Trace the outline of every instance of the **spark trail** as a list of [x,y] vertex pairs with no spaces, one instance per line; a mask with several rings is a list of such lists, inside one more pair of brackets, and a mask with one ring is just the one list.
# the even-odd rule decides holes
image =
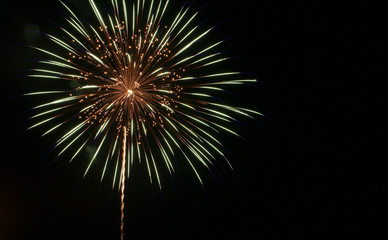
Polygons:
[[125,182],[126,176],[125,178],[126,164],[126,154],[127,150],[126,145],[127,147],[126,136],[126,128],[124,125],[123,130],[123,134],[122,153],[122,164],[121,169],[122,167],[121,176],[121,220],[121,228],[120,226],[121,234],[121,240],[124,240],[124,210],[125,204],[124,200],[125,194]]

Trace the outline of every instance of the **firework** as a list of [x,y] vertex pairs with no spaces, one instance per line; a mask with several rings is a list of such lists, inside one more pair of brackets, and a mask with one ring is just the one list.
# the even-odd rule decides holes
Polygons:
[[[51,100],[34,108],[36,112],[31,118],[34,122],[30,128],[47,126],[44,135],[63,129],[68,129],[55,143],[53,149],[57,149],[59,156],[65,152],[71,153],[70,162],[74,160],[80,152],[90,145],[96,146],[96,150],[88,161],[84,174],[85,177],[96,161],[101,161],[101,182],[107,174],[109,168],[113,174],[113,187],[125,184],[125,178],[130,176],[134,162],[140,163],[146,167],[150,183],[155,183],[162,189],[160,171],[167,171],[171,175],[175,174],[174,156],[179,154],[177,161],[186,161],[202,185],[202,181],[198,168],[203,167],[213,172],[215,160],[222,158],[231,167],[224,155],[224,148],[219,138],[223,132],[239,135],[230,128],[236,121],[235,116],[243,116],[251,118],[259,113],[248,109],[226,105],[220,99],[213,97],[219,92],[224,91],[224,87],[256,82],[255,79],[246,78],[240,72],[220,72],[216,70],[229,59],[217,50],[224,41],[208,43],[204,40],[214,27],[204,29],[196,24],[199,12],[192,12],[189,6],[184,6],[172,17],[170,12],[167,16],[169,0],[151,1],[139,0],[131,2],[112,0],[112,8],[107,11],[100,11],[94,0],[89,1],[99,25],[95,26],[83,21],[66,5],[62,3],[67,12],[66,27],[61,27],[62,33],[60,38],[47,33],[48,38],[57,45],[59,50],[48,50],[36,47],[48,59],[39,61],[41,67],[32,70],[30,77],[52,81],[69,81],[69,89],[29,93],[25,95],[50,95]],[[124,191],[123,185],[121,189],[122,195]]]

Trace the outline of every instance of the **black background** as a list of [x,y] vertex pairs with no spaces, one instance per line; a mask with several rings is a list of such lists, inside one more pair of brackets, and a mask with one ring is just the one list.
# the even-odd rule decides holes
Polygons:
[[[386,56],[388,3],[369,5],[358,3],[337,5],[315,1],[290,1],[286,3],[266,0],[256,1],[241,0],[237,1],[211,1],[202,13],[210,25],[226,20],[216,31],[222,38],[236,37],[225,46],[231,54],[243,57],[233,61],[237,68],[254,74],[261,83],[252,88],[236,89],[236,104],[256,109],[270,118],[259,118],[255,121],[243,120],[249,129],[241,132],[250,144],[233,138],[225,142],[234,156],[231,160],[239,179],[227,174],[216,182],[205,174],[206,196],[193,178],[182,179],[174,193],[169,186],[162,196],[146,183],[131,183],[127,189],[126,202],[126,239],[276,239],[280,236],[316,239],[326,235],[335,240],[344,234],[361,236],[379,233],[382,239],[386,239],[387,194],[384,163],[387,159],[379,153],[386,141],[375,141],[384,136],[386,127],[378,127],[384,120],[386,108],[382,107],[384,89],[378,84],[387,80],[387,61],[380,57]],[[39,135],[38,130],[13,139],[20,127],[15,127],[19,113],[31,106],[24,98],[12,98],[20,93],[29,92],[30,84],[25,84],[26,79],[15,78],[31,59],[37,58],[37,53],[16,44],[40,44],[42,36],[26,34],[26,30],[38,25],[41,31],[57,31],[43,18],[56,19],[55,12],[63,8],[55,1],[1,1],[1,7],[1,129],[2,137],[0,171],[0,239],[119,239],[119,196],[106,185],[98,186],[97,177],[88,177],[81,183],[83,169],[70,167],[63,171],[64,165],[58,164],[46,171],[47,162],[38,163],[52,139],[30,146]],[[72,1],[73,8],[88,13],[88,2],[76,4]],[[198,9],[204,2],[199,1],[193,5]],[[172,9],[179,5],[175,0]]]

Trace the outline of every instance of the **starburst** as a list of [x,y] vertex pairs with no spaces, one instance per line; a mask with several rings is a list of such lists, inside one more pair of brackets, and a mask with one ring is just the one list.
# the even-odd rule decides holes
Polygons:
[[[58,149],[58,156],[66,152],[70,152],[72,162],[86,146],[93,144],[96,148],[85,169],[84,177],[98,160],[102,162],[101,181],[105,178],[108,167],[114,169],[113,184],[124,184],[122,180],[130,175],[134,162],[143,163],[148,172],[150,183],[156,182],[161,189],[160,171],[167,170],[171,176],[175,174],[174,156],[179,155],[178,161],[186,161],[198,179],[202,183],[198,168],[203,167],[211,171],[216,160],[222,157],[230,167],[229,161],[224,157],[224,148],[219,136],[225,132],[238,136],[230,127],[239,115],[250,118],[258,112],[243,108],[226,105],[219,99],[215,97],[227,87],[257,82],[238,72],[217,71],[228,58],[218,50],[224,41],[210,42],[203,40],[213,31],[214,27],[205,29],[197,24],[198,12],[192,12],[189,6],[184,6],[173,16],[168,8],[169,1],[153,1],[137,0],[127,6],[128,2],[112,0],[112,8],[106,12],[100,11],[94,1],[90,0],[90,4],[99,23],[98,28],[82,20],[66,5],[62,3],[67,10],[66,27],[61,27],[62,35],[58,36],[47,34],[47,37],[61,49],[66,51],[66,55],[55,50],[48,50],[38,47],[33,47],[49,58],[39,61],[42,67],[33,69],[30,77],[54,81],[65,80],[71,82],[70,89],[29,93],[25,95],[40,95],[49,94],[51,100],[34,108],[36,112],[31,118],[35,122],[29,129],[46,126],[45,135],[62,128],[68,130],[56,142],[53,149]],[[120,156],[125,156],[125,164],[120,165]]]

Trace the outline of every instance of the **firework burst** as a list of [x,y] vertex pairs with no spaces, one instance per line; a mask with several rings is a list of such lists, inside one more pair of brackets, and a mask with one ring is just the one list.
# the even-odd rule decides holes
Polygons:
[[61,37],[47,34],[48,38],[67,53],[65,54],[34,47],[49,58],[39,61],[42,67],[33,69],[30,77],[55,81],[63,80],[70,81],[71,89],[29,93],[25,95],[50,95],[50,101],[33,108],[37,112],[31,118],[34,122],[29,129],[46,125],[45,135],[59,129],[67,129],[65,134],[58,139],[53,148],[58,150],[58,156],[65,152],[71,152],[70,163],[87,145],[94,144],[96,148],[85,169],[84,177],[97,161],[101,162],[101,181],[106,177],[107,169],[112,169],[113,177],[113,187],[123,185],[124,179],[129,176],[135,161],[144,164],[148,172],[150,182],[162,187],[161,183],[160,170],[168,171],[171,176],[175,174],[174,157],[179,152],[179,161],[187,161],[198,180],[202,183],[198,168],[204,167],[212,172],[216,159],[223,158],[230,165],[224,156],[224,147],[219,139],[223,131],[239,136],[230,128],[236,120],[233,116],[239,115],[252,118],[257,112],[247,109],[225,105],[220,99],[213,97],[215,93],[224,91],[224,87],[256,82],[256,79],[245,79],[243,74],[236,72],[217,72],[218,66],[229,59],[216,49],[225,41],[214,42],[204,45],[203,40],[215,27],[204,29],[196,24],[198,12],[192,13],[188,6],[183,6],[172,19],[170,14],[166,16],[169,1],[139,0],[131,2],[112,0],[112,9],[101,12],[93,0],[89,0],[92,9],[99,23],[98,28],[81,20],[68,6],[62,3],[67,11],[66,21],[68,26],[60,29],[64,32]]

